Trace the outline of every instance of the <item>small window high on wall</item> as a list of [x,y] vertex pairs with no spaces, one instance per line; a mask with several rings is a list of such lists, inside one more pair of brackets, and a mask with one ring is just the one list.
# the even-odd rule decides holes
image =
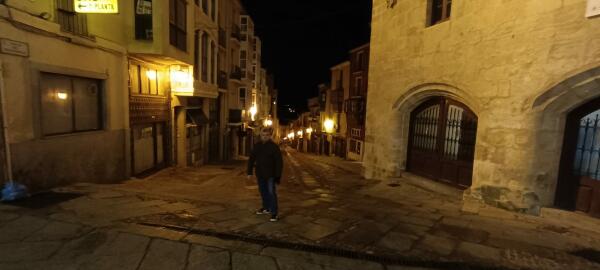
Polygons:
[[450,19],[451,12],[452,0],[428,0],[428,27],[445,21]]

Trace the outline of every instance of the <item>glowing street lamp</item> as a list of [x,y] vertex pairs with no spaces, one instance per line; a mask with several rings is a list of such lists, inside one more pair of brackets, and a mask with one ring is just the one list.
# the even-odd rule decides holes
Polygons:
[[291,140],[295,139],[294,138],[294,133],[292,132],[293,133],[289,133],[287,137]]
[[268,119],[266,121],[265,119],[264,126],[272,126],[273,122],[272,120]]
[[313,129],[311,128],[307,128],[306,131],[306,133],[311,134],[313,131]]
[[302,137],[303,133],[303,131],[301,130],[297,132],[297,135],[300,137]]
[[333,120],[329,119],[328,119],[324,121],[324,126],[327,133],[331,133],[332,132],[334,127],[334,123]]
[[250,111],[252,121],[256,120],[255,119],[255,117],[257,113],[257,109],[256,105],[254,105],[250,108],[249,113]]

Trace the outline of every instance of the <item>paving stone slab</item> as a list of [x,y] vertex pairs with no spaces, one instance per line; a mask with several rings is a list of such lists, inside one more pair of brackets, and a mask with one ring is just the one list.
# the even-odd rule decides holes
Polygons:
[[102,192],[96,192],[89,195],[90,198],[95,199],[110,199],[114,198],[123,197],[126,195],[122,193],[114,191],[104,191]]
[[195,244],[209,247],[213,247],[217,248],[235,250],[241,252],[252,254],[258,254],[264,248],[260,245],[239,241],[224,240],[219,238],[207,236],[197,235],[189,235],[184,238],[184,241]]
[[274,259],[270,257],[248,254],[234,252],[232,255],[232,269],[235,270],[278,270],[277,264],[275,263]]
[[485,241],[489,238],[490,233],[483,230],[473,229],[466,227],[462,227],[442,224],[435,227],[433,233],[434,235],[442,237],[461,239],[462,240],[475,243],[481,243]]
[[56,241],[54,242],[26,242],[14,243],[0,244],[0,262],[25,262],[30,261],[45,260],[49,258],[54,253],[59,250],[62,245],[61,242]]
[[290,231],[295,233],[300,236],[307,239],[315,241],[321,239],[338,232],[337,228],[332,228],[330,227],[312,223],[308,223],[306,224],[300,225],[293,228]]
[[383,266],[377,263],[367,261],[357,260],[341,257],[330,256],[302,251],[269,247],[268,247],[261,251],[261,255],[274,257],[279,259],[284,258],[288,258],[300,261],[304,263],[314,264],[323,266],[327,269],[344,269],[378,270],[383,270]]
[[217,270],[231,270],[231,258],[230,253],[226,250],[196,245],[192,245],[190,253],[188,259],[188,265],[186,270],[206,269]]
[[413,216],[405,216],[403,217],[399,217],[399,221],[406,224],[419,225],[429,227],[433,226],[436,222],[436,220],[429,219]]
[[447,256],[451,254],[454,250],[457,244],[457,241],[451,239],[430,235],[426,235],[421,241],[418,245],[422,249],[436,253],[440,255]]
[[341,222],[333,219],[327,218],[320,218],[314,221],[314,223],[321,225],[322,225],[333,228],[338,228],[342,226],[344,224]]
[[386,235],[378,242],[377,246],[399,252],[410,250],[414,243],[416,239],[412,236],[394,232],[391,232]]
[[305,262],[300,259],[284,258],[276,258],[277,265],[279,266],[279,270],[324,270],[323,266],[311,263]]
[[172,203],[161,205],[158,207],[169,212],[177,212],[185,210],[192,209],[196,208],[196,206],[192,204],[179,202],[174,202],[176,203]]
[[178,241],[184,238],[188,234],[185,232],[183,232],[166,229],[159,228],[147,226],[136,224],[125,223],[123,224],[119,224],[115,229],[121,232],[123,232],[140,235],[151,237],[171,240]]
[[149,248],[139,268],[141,270],[155,270],[170,269],[175,270],[179,269],[183,270],[185,267],[189,246],[188,244],[160,239],[154,239],[151,243]]
[[40,218],[29,216],[21,216],[21,217],[12,221],[3,224],[0,228],[0,243],[5,243],[17,241],[20,241],[40,230],[46,226],[49,222],[48,220]]
[[456,250],[456,255],[488,261],[496,261],[502,257],[501,250],[496,248],[484,245],[474,243],[466,242],[460,242]]
[[85,227],[81,225],[70,223],[60,222],[56,221],[52,221],[43,228],[25,239],[26,242],[43,241],[53,241],[73,239],[81,236],[87,233],[92,230],[90,227]]
[[20,217],[22,215],[19,215],[19,214],[6,211],[1,211],[0,209],[0,222],[4,223],[5,222],[14,220]]
[[93,260],[86,260],[81,264],[80,269],[112,269],[135,270],[138,266],[143,257],[150,242],[150,238],[126,233],[119,233],[115,239],[97,249],[93,255]]

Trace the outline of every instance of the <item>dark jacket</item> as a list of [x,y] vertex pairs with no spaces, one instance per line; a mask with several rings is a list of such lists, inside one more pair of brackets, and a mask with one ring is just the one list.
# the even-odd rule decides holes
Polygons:
[[247,171],[248,176],[253,174],[253,170],[255,167],[255,174],[258,178],[262,180],[270,178],[274,178],[278,182],[281,177],[283,164],[282,157],[280,149],[273,141],[269,140],[270,141],[264,143],[260,142],[255,145],[250,157],[248,164]]

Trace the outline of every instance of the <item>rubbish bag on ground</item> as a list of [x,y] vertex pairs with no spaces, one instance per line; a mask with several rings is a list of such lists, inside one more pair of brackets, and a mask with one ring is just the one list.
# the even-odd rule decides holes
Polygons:
[[18,183],[12,182],[7,182],[1,192],[1,201],[13,201],[19,199],[24,198],[29,196],[27,188],[23,185]]

